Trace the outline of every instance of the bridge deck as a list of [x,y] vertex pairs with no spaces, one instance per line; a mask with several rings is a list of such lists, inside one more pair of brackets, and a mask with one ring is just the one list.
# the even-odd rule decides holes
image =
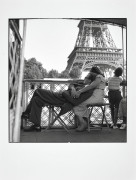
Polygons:
[[38,143],[36,142],[46,143],[50,142],[55,143],[60,142],[65,143],[69,142],[74,143],[112,143],[118,143],[127,142],[127,132],[126,130],[114,129],[109,129],[105,127],[102,130],[102,131],[98,129],[99,130],[94,129],[90,131],[92,132],[85,131],[81,132],[77,132],[73,129],[69,131],[69,133],[62,129],[56,129],[44,130],[44,129],[40,132],[27,132],[21,131],[21,140],[19,141],[23,142]]

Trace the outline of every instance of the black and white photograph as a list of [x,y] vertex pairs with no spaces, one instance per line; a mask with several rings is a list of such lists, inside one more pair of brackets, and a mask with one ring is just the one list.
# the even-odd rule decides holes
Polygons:
[[9,134],[10,142],[35,142],[87,142],[127,142],[127,53],[126,46],[127,38],[126,34],[127,26],[127,18],[54,18],[50,19],[9,19],[9,97],[10,117],[9,121],[10,125],[9,130]]
[[43,0],[39,1],[35,0],[24,0],[16,1],[2,0],[0,3],[0,20],[1,24],[0,33],[1,86],[1,106],[0,155],[0,179],[5,180],[13,179],[16,180],[35,180],[39,179],[56,180],[67,180],[71,179],[86,180],[136,180],[136,160],[135,109],[136,105],[135,88],[135,69],[136,65],[135,56],[135,48],[136,36],[135,31],[136,3],[134,0],[130,1],[104,0],[100,1],[84,0]]

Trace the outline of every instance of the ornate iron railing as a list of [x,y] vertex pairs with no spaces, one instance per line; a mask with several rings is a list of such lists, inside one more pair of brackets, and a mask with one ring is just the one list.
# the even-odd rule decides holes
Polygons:
[[[51,90],[56,92],[66,90],[71,81],[72,80],[64,80],[58,79],[60,80],[56,80],[50,79],[52,80],[24,80],[23,101],[23,107],[24,111],[31,98],[34,92],[37,88],[42,88],[47,90]],[[50,117],[53,118],[53,114],[52,110],[48,107],[43,107],[42,113],[41,116],[41,126],[44,127],[48,126],[49,119]],[[67,113],[61,116],[61,117],[68,127],[72,127],[71,128],[75,126],[75,122],[74,115],[72,111],[71,111]],[[101,113],[99,106],[98,108],[94,108],[93,113],[92,111],[91,122],[93,124],[100,124],[102,119],[102,111]],[[111,116],[110,109],[107,105],[106,110],[106,117],[108,122],[111,123]],[[62,125],[58,122],[60,121],[56,121],[53,126],[53,127],[60,128]],[[106,87],[105,90],[105,96],[109,95],[108,94],[108,87]],[[55,107],[55,109],[58,113],[60,110],[60,108],[59,107]],[[122,96],[123,94],[123,89],[121,86]],[[105,101],[108,102],[108,100],[109,99],[105,98]],[[120,123],[120,121],[117,122]]]
[[21,36],[19,32],[19,24],[20,20],[18,19],[10,19],[9,22],[9,36],[8,47],[9,67],[9,115],[10,113],[9,120],[9,141],[12,142],[19,142],[20,140],[20,126],[21,120],[20,120],[22,108],[22,83],[23,79],[24,59],[24,47],[25,43],[26,25],[26,20],[23,20],[23,38],[21,38]]
[[9,21],[9,46],[8,51],[9,59],[9,101],[10,119],[10,142],[12,142],[13,134],[13,129],[15,120],[15,116],[17,109],[16,107],[17,103],[18,88],[19,82],[20,64],[20,60],[21,44],[22,40],[20,35],[19,32],[19,28],[17,22],[19,22],[20,21],[10,20]]

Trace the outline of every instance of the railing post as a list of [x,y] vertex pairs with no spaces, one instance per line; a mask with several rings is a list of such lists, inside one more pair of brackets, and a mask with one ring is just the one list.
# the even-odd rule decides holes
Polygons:
[[28,100],[29,92],[28,94],[29,87],[29,83],[26,83],[25,87],[26,93],[25,106],[25,110],[26,108],[26,107],[28,104]]
[[123,95],[124,99],[127,95],[127,85],[124,85],[123,88],[123,93],[124,93]]
[[52,108],[54,107],[50,106],[49,107],[49,120],[48,125],[50,125],[53,121],[53,109]]
[[10,109],[10,113],[9,111],[10,115],[9,128],[9,142],[13,142],[13,130],[14,120],[15,114],[13,109]]
[[[52,123],[53,119],[53,111],[51,106],[50,105],[49,112],[49,124]],[[54,91],[54,83],[51,83],[50,86],[50,90],[53,91]]]
[[22,94],[22,87],[23,77],[24,61],[24,51],[25,47],[26,31],[26,20],[24,20],[23,38],[22,44],[22,48],[20,60],[21,60],[20,67],[19,81],[18,90],[17,102],[16,109],[15,120],[13,132],[13,142],[20,142],[20,127],[21,123],[19,122],[21,122],[20,111],[21,102]]
[[[26,84],[23,80],[22,93],[22,112],[24,112],[26,108],[26,87],[25,89]],[[21,119],[21,127],[23,128],[25,125],[25,121]]]
[[23,102],[22,107],[22,111],[24,111],[26,107],[25,104],[25,82],[23,82],[23,84],[22,88],[23,86],[22,91],[22,100]]

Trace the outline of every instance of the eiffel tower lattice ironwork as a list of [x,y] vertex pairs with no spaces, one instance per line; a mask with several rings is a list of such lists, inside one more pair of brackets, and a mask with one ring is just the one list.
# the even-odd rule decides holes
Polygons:
[[122,66],[123,60],[123,56],[122,49],[118,49],[115,44],[108,28],[107,24],[104,23],[99,21],[95,21],[81,20],[78,26],[79,27],[79,31],[75,46],[73,50],[70,55],[69,55],[66,69],[69,71],[75,66],[79,66],[83,72],[84,71],[89,70],[93,65],[97,65],[104,71],[108,68],[115,69],[118,65]]

